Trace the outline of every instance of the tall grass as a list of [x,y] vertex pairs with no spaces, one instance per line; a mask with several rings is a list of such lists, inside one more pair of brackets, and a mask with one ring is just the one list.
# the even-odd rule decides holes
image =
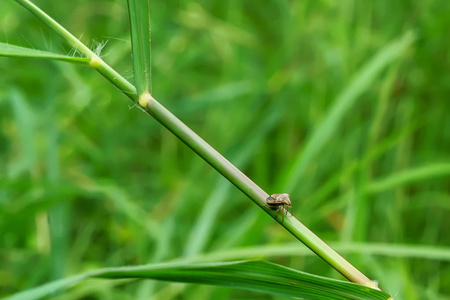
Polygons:
[[[294,214],[326,241],[337,241],[350,252],[347,258],[399,299],[438,299],[449,293],[445,263],[449,259],[435,254],[445,250],[448,209],[448,139],[446,66],[445,13],[438,4],[395,4],[385,1],[337,4],[272,1],[261,7],[244,3],[211,1],[195,3],[154,3],[152,16],[153,34],[153,95],[235,164],[266,191],[283,192],[286,186],[292,198],[302,199],[294,204]],[[0,62],[8,72],[0,73],[2,114],[0,120],[1,198],[2,268],[7,276],[1,287],[5,295],[95,267],[165,261],[178,257],[257,245],[290,243],[292,238],[262,214],[169,133],[135,109],[127,110],[126,104],[115,100],[121,95],[87,69],[64,64],[2,58]],[[105,35],[119,38],[110,40],[102,52],[109,64],[126,75],[131,64],[129,44],[119,39],[129,40],[125,2],[109,3],[104,10],[87,1],[71,6],[48,2],[41,5],[84,41],[106,39]],[[180,288],[152,282],[118,283],[108,285],[88,284],[70,291],[65,297],[99,297],[168,298],[179,290],[187,298],[249,298],[253,293],[194,286]],[[12,2],[0,2],[8,42],[48,50],[65,47],[60,41]],[[412,29],[420,36],[409,50],[364,84],[358,76],[380,49]],[[299,257],[279,250],[270,253],[270,259],[314,274],[339,276],[316,258],[304,255],[299,244]],[[336,112],[336,102],[352,87],[359,90],[353,105],[345,109],[325,133],[319,131]],[[398,245],[417,250],[415,258],[399,258]],[[253,252],[237,252],[234,258],[261,257],[257,247]],[[372,244],[383,243],[382,256],[373,256]],[[309,150],[315,138],[324,140],[320,146]],[[35,270],[28,272],[32,262]]]

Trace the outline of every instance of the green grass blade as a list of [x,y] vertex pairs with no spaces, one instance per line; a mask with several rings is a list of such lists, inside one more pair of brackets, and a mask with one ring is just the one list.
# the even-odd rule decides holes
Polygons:
[[18,176],[18,175],[26,170],[31,170],[35,168],[37,160],[37,155],[38,151],[33,143],[28,146],[27,142],[32,141],[35,136],[36,136],[37,126],[36,127],[38,117],[36,113],[26,101],[22,93],[12,88],[10,100],[9,99],[12,110],[14,116],[14,120],[18,129],[18,134],[21,147],[23,150],[18,153],[18,158],[10,167],[8,175],[13,178]]
[[89,66],[90,59],[81,57],[75,57],[49,52],[18,46],[5,43],[0,43],[0,56],[10,57],[25,58],[32,58],[49,59],[62,61],[72,63],[85,65]]
[[212,285],[232,287],[279,295],[283,295],[308,299],[341,300],[347,299],[370,300],[377,300],[390,299],[389,295],[380,291],[352,283],[330,279],[305,273],[264,261],[238,261],[234,262],[200,263],[170,263],[151,265],[100,269],[83,274],[49,283],[11,296],[7,300],[29,300],[40,299],[58,291],[64,290],[88,278],[122,279],[137,278]]
[[372,85],[377,75],[390,63],[399,57],[414,41],[415,37],[412,32],[408,32],[399,39],[387,45],[378,52],[360,71],[356,73],[353,80],[345,90],[339,95],[322,122],[309,139],[303,151],[298,154],[289,172],[287,172],[287,176],[280,185],[283,187],[278,190],[287,192],[291,191],[299,181],[299,179],[308,166],[322,149],[340,126],[339,126],[345,114],[356,102],[361,94]]
[[390,176],[371,183],[367,188],[367,192],[372,193],[377,193],[400,186],[415,182],[421,181],[441,176],[450,176],[450,163],[438,163],[407,170],[406,170],[390,175]]
[[144,93],[150,93],[151,78],[150,59],[150,17],[149,4],[148,0],[128,0],[128,7],[130,22],[134,72],[134,78],[138,96],[142,95]]
[[[332,247],[341,253],[350,253],[372,255],[396,258],[402,258],[430,260],[446,262],[450,262],[450,247],[436,246],[426,246],[414,244],[395,244],[373,243],[347,243],[340,242],[336,243],[330,243]],[[259,259],[273,257],[302,257],[314,255],[309,249],[301,246],[297,243],[287,243],[283,244],[236,248],[216,251],[183,260],[184,261],[206,262],[209,261],[225,261],[249,259]]]

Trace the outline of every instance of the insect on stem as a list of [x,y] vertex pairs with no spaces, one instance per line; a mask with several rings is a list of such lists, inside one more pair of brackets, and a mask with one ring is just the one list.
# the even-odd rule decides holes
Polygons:
[[[292,213],[292,208],[291,201],[288,193],[282,193],[280,194],[274,194],[270,196],[266,199],[266,202],[269,207],[273,209],[276,209],[275,213],[275,217],[277,217],[278,212],[283,209],[287,210],[285,211],[288,212],[290,207],[290,209],[291,215]],[[284,213],[283,211],[281,212],[282,218],[282,223],[284,220]]]

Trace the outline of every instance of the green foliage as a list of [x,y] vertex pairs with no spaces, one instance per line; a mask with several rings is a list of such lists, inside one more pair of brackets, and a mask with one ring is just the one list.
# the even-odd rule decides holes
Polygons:
[[12,57],[23,58],[32,58],[51,59],[63,61],[73,63],[78,63],[84,65],[89,65],[89,59],[80,57],[76,57],[64,55],[57,54],[55,53],[38,50],[22,47],[17,46],[3,43],[0,43],[0,56]]
[[[449,238],[445,230],[450,226],[448,165],[450,142],[448,87],[448,5],[446,1],[418,2],[364,1],[316,2],[273,0],[261,5],[245,1],[160,1],[152,3],[152,51],[153,95],[267,191],[290,193],[294,203],[294,214],[325,241],[337,241],[346,258],[398,299],[444,299],[450,292],[450,272],[446,266]],[[232,259],[264,257],[303,271],[328,276],[339,276],[299,246],[298,253],[279,251],[291,238],[179,141],[137,109],[129,109],[106,81],[89,69],[58,62],[1,57],[0,66],[0,102],[0,279],[1,297],[44,284],[49,281],[103,267],[167,261],[182,256],[231,253],[238,248],[252,246],[250,254],[237,253]],[[109,39],[101,54],[106,61],[125,76],[131,77],[130,41],[127,7],[125,1],[98,2],[94,1],[58,2],[46,0],[38,4],[93,49]],[[266,294],[193,285],[179,286],[151,281],[128,282],[116,281],[110,283],[85,281],[57,299],[138,299],[183,297],[189,299],[272,297]],[[75,47],[67,48],[55,35],[13,1],[1,1],[0,10],[3,43],[61,53],[75,53]],[[417,38],[368,80],[358,83],[358,74],[382,49],[415,31]],[[359,91],[351,104],[324,133],[320,133],[338,98],[353,87]],[[307,153],[304,147],[316,137],[325,139],[296,174],[294,170]],[[281,246],[268,255],[261,247],[275,244]],[[273,188],[289,186],[289,191]]]
[[56,292],[74,285],[89,278],[120,279],[152,279],[226,286],[276,294],[305,299],[344,300],[348,299],[369,300],[378,300],[389,299],[390,296],[382,292],[359,285],[311,275],[270,263],[259,261],[239,261],[235,262],[207,263],[170,263],[133,267],[110,268],[97,270],[53,282],[15,295],[7,300],[30,300],[41,299]]

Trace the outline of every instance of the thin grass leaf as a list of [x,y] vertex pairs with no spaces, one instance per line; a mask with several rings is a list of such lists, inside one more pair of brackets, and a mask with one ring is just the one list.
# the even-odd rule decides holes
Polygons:
[[18,46],[5,43],[0,43],[0,56],[12,57],[23,58],[32,58],[49,59],[62,61],[72,63],[84,65],[89,65],[90,59],[81,57],[75,57],[49,52]]
[[189,263],[170,263],[129,267],[107,268],[97,270],[49,283],[11,296],[7,300],[31,300],[40,299],[58,291],[64,290],[89,278],[122,279],[138,278],[143,279],[153,279],[176,282],[182,282],[232,287],[279,295],[284,295],[294,297],[301,297],[305,299],[343,300],[347,299],[370,300],[377,300],[390,299],[389,295],[380,291],[352,283],[330,279],[309,274],[264,261],[237,261],[235,262],[200,263],[195,264]]
[[150,59],[150,17],[149,4],[148,0],[128,0],[128,7],[130,22],[133,58],[134,74],[135,85],[137,90],[138,96],[140,96],[145,93],[150,93],[151,78]]
[[28,142],[32,141],[36,134],[37,114],[29,105],[21,92],[14,89],[12,89],[10,98],[9,98],[14,117],[14,120],[18,130],[18,134],[21,150],[16,160],[9,167],[8,175],[13,179],[26,170],[32,170],[35,166],[37,159],[37,150],[34,144]]
[[[383,256],[386,257],[416,258],[418,259],[450,262],[450,247],[434,246],[425,246],[413,244],[395,244],[373,243],[341,243],[330,243],[332,247],[341,253],[350,253]],[[295,243],[286,243],[284,244],[237,248],[216,251],[185,259],[183,261],[205,262],[212,261],[222,261],[258,259],[266,259],[272,257],[302,257],[314,255],[310,250]]]
[[390,176],[371,183],[367,188],[367,192],[372,193],[376,193],[415,182],[417,182],[441,176],[446,176],[450,175],[450,164],[446,163],[439,163],[430,165],[402,171],[391,175]]

